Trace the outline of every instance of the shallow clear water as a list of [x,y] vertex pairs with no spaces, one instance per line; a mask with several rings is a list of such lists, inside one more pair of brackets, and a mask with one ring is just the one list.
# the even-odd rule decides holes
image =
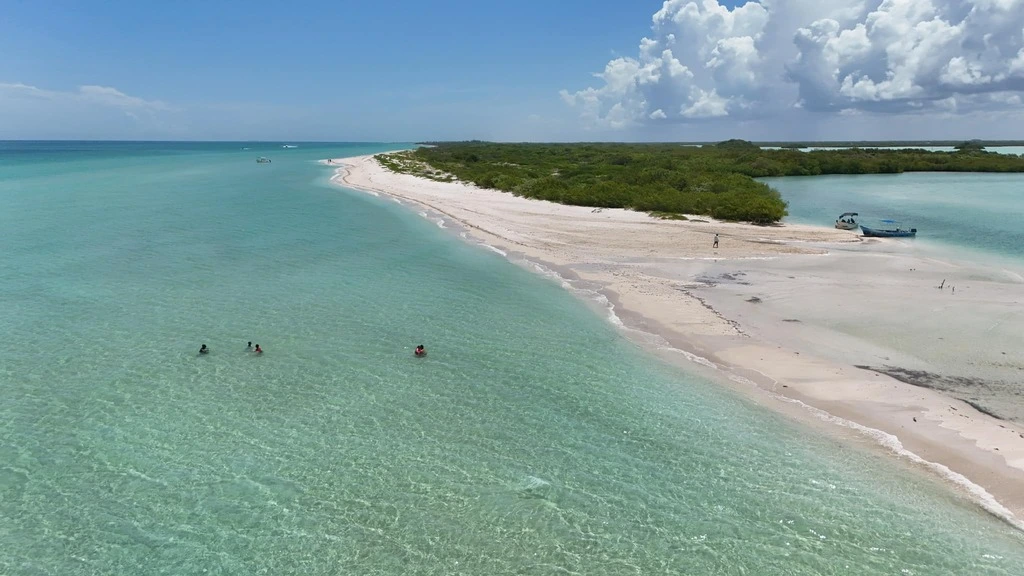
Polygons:
[[[313,574],[649,574],[653,573],[794,574],[1021,574],[1024,540],[1019,533],[926,478],[908,473],[885,457],[845,448],[739,399],[712,384],[665,368],[622,339],[613,327],[556,285],[469,244],[392,202],[333,187],[316,159],[386,150],[393,146],[210,144],[0,145],[0,328],[8,343],[0,357],[0,574],[296,573]],[[243,351],[250,340],[267,350],[258,358]],[[423,361],[410,356],[418,342],[431,352]],[[212,347],[209,356],[195,354],[201,342]],[[273,164],[256,165],[256,155],[271,156]]]
[[904,227],[915,227],[919,230],[915,241],[950,248],[960,248],[1024,262],[1024,178],[1023,174],[961,173],[906,173],[897,175],[843,175],[762,179],[779,191],[788,203],[789,220],[795,222],[831,226],[842,212],[859,212],[859,221],[868,226],[878,226],[880,218],[896,220]]

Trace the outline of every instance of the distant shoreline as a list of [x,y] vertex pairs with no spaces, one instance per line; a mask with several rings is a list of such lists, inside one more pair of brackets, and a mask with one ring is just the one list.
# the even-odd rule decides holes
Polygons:
[[[598,286],[623,324],[663,342],[653,348],[665,357],[682,358],[671,349],[682,350],[685,364],[751,395],[760,403],[808,421],[828,422],[853,430],[951,482],[992,513],[1024,530],[1024,427],[991,417],[938,391],[914,386],[883,374],[827,358],[807,326],[752,316],[750,321],[742,319],[757,306],[737,300],[720,310],[703,296],[710,282],[748,282],[727,271],[744,260],[765,264],[760,269],[797,278],[815,255],[834,259],[847,256],[832,253],[832,247],[855,246],[862,242],[854,233],[814,226],[792,225],[766,227],[720,222],[703,217],[690,221],[660,220],[638,212],[553,204],[453,182],[440,182],[388,171],[370,156],[332,160],[339,168],[332,180],[337,184],[392,197],[464,226],[468,235],[506,255],[517,255],[553,269],[569,281]],[[715,251],[711,246],[714,234],[721,236],[721,247]],[[693,283],[703,269],[708,280]]]

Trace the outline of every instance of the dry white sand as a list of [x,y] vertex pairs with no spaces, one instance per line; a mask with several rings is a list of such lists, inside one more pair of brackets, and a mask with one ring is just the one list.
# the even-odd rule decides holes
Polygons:
[[[957,484],[992,512],[1024,527],[1024,426],[984,414],[959,398],[971,399],[1005,417],[1024,417],[1024,404],[994,406],[1007,390],[992,389],[1024,385],[1024,313],[1024,284],[1019,273],[936,259],[898,241],[864,242],[853,232],[798,225],[761,227],[696,217],[688,221],[659,220],[638,212],[559,205],[454,182],[440,182],[390,172],[369,156],[332,160],[340,185],[390,196],[461,224],[480,242],[542,264],[607,296],[625,325],[648,333],[729,381],[767,405],[788,413],[835,423],[878,441],[889,449]],[[712,249],[714,234],[720,234],[720,248]],[[902,382],[878,371],[894,372]]]

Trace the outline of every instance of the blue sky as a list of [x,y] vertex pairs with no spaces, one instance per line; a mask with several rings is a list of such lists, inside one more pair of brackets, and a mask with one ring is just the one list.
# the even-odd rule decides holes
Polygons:
[[[859,11],[838,0],[768,0],[743,6],[711,0],[575,0],[499,2],[452,0],[379,4],[338,0],[295,3],[191,1],[166,2],[6,0],[0,26],[0,138],[394,140],[478,138],[504,140],[787,138],[840,137],[961,137],[942,133],[935,121],[942,118],[946,132],[978,137],[1007,137],[1021,127],[1019,90],[1024,86],[1024,55],[1017,64],[1024,10],[963,15],[966,0],[906,0],[925,8],[900,14],[869,0]],[[992,31],[1001,38],[975,58],[963,59],[965,44]],[[907,71],[915,51],[939,56],[936,62]],[[893,46],[908,40],[906,59],[893,56]]]

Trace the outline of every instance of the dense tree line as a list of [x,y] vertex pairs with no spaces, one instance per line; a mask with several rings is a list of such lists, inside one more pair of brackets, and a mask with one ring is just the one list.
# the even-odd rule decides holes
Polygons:
[[802,151],[789,149],[777,150],[764,150],[756,147],[723,149],[721,144],[714,147],[725,169],[753,177],[818,175],[831,174],[865,174],[944,171],[951,172],[1024,172],[1024,159],[1020,156],[986,152],[983,147],[974,143],[964,143],[954,152],[929,151],[922,149],[894,149],[860,148]]
[[[917,148],[940,147],[953,147],[963,144],[964,140],[915,140],[899,141],[886,140],[882,141],[762,141],[753,143],[761,147],[807,148],[820,147],[843,148],[862,147],[883,147]],[[985,148],[998,147],[1017,147],[1024,146],[1024,140],[985,140],[975,139],[967,142],[978,143]],[[678,142],[674,144],[687,145],[713,145],[719,143],[712,141],[707,142],[699,141]],[[424,141],[416,144],[433,145],[452,144],[452,141]],[[462,141],[462,143],[485,143],[482,140]]]
[[977,147],[967,147],[956,152],[930,152],[923,150],[840,149],[805,152],[790,149],[766,150],[743,140],[732,140],[715,145],[699,147],[674,144],[499,144],[479,142],[446,143],[415,149],[401,163],[393,159],[385,163],[390,169],[423,174],[425,164],[431,174],[445,173],[465,181],[527,197],[575,205],[630,209],[668,214],[700,214],[720,219],[772,223],[786,215],[786,205],[778,192],[754,177],[840,174],[897,173],[908,171],[955,171],[1024,172],[1024,157],[988,153]]

